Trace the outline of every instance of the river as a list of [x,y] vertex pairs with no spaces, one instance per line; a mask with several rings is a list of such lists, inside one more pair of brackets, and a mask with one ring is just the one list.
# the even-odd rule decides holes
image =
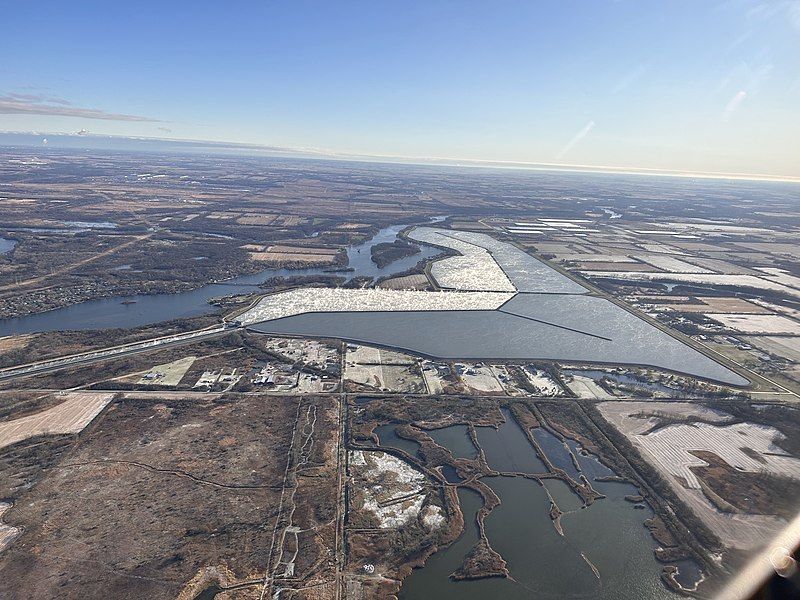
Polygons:
[[[266,269],[255,274],[242,276],[218,283],[205,285],[193,290],[172,294],[137,295],[99,299],[41,313],[9,319],[0,320],[0,336],[28,333],[64,330],[78,330],[112,328],[131,328],[174,319],[198,316],[214,312],[216,308],[208,303],[211,298],[234,294],[242,294],[256,291],[255,286],[272,277],[327,274],[324,268],[317,267],[306,269]],[[348,278],[359,276],[378,278],[402,272],[414,266],[421,260],[432,258],[439,253],[438,249],[428,246],[421,246],[422,252],[398,260],[381,269],[371,259],[371,247],[377,243],[394,241],[399,233],[407,225],[395,225],[381,229],[372,239],[361,244],[352,246],[347,249],[349,267],[355,270],[338,274]],[[5,248],[0,241],[0,253]],[[11,251],[13,244],[5,250]]]

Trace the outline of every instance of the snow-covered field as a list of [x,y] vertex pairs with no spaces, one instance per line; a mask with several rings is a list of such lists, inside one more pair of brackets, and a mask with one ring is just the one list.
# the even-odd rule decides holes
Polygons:
[[787,271],[779,268],[769,267],[758,268],[758,270],[765,273],[764,277],[777,283],[798,289],[800,289],[800,278],[792,275]]
[[[706,462],[693,455],[690,451],[707,451],[716,454],[731,466],[743,471],[755,472],[764,471],[800,479],[800,460],[790,456],[773,442],[782,435],[773,428],[750,423],[738,423],[720,426],[703,423],[672,425],[649,434],[637,436],[640,445],[658,461],[667,471],[684,479],[690,488],[700,489],[700,484],[690,467],[695,466],[706,466]],[[747,448],[760,454],[760,460],[744,452],[741,448]]]
[[712,271],[683,261],[669,256],[651,255],[636,255],[640,260],[665,271],[672,273],[688,273],[711,274]]
[[800,337],[768,336],[755,336],[745,338],[747,342],[769,353],[784,357],[795,362],[800,362]]
[[570,390],[580,398],[597,399],[606,399],[614,397],[592,379],[593,378],[587,376],[572,374],[572,380],[566,380],[566,383]]
[[537,389],[538,393],[543,396],[560,396],[564,393],[560,385],[546,372],[535,368],[526,366],[523,371],[531,385]]
[[410,355],[392,350],[357,344],[347,344],[346,361],[360,364],[409,365],[415,364],[416,358]]
[[648,224],[657,229],[662,227],[674,230],[703,233],[726,233],[732,235],[751,235],[755,233],[763,233],[772,235],[775,233],[769,229],[745,226],[731,225],[724,223],[712,223],[708,222],[704,223],[692,222],[688,223],[680,222],[668,222],[664,223],[656,223]]
[[[638,245],[648,252],[663,254],[668,254],[679,255],[683,253],[675,248],[663,244],[655,243],[640,243]],[[639,256],[640,259],[646,262],[650,262],[643,256]],[[664,267],[667,270],[674,270],[669,268]],[[658,264],[653,266],[659,266]]]
[[[390,454],[378,451],[364,451],[356,450],[350,452],[350,465],[357,473],[357,477],[363,485],[363,504],[358,508],[373,513],[377,519],[379,528],[394,528],[404,525],[419,515],[426,497],[425,485],[426,481],[425,475],[404,461]],[[425,514],[432,527],[443,523],[436,516]]]
[[[707,465],[690,451],[711,451],[733,467],[744,471],[755,472],[765,471],[800,479],[800,459],[789,456],[774,443],[781,435],[776,429],[751,423],[729,423],[730,416],[689,403],[627,402],[605,402],[598,405],[601,414],[627,437],[646,459],[660,472],[676,493],[728,547],[747,549],[757,548],[776,536],[786,525],[786,521],[776,516],[722,512],[706,497],[697,478],[690,467]],[[703,418],[709,423],[675,424],[647,433],[656,424],[656,419],[645,415],[655,413],[670,413],[680,417],[695,416]]]
[[751,275],[734,275],[698,273],[666,273],[644,272],[598,271],[582,271],[584,275],[590,278],[610,278],[624,280],[647,281],[684,282],[697,284],[720,285],[780,291],[800,299],[800,290],[763,278]]
[[559,254],[557,257],[559,261],[602,262],[629,263],[633,263],[637,261],[626,254]]
[[495,393],[503,393],[504,389],[492,371],[491,367],[483,365],[479,366],[472,364],[466,364],[463,371],[460,375],[461,380],[470,388],[478,392]]
[[789,334],[800,335],[800,323],[783,316],[769,314],[765,315],[751,314],[710,314],[706,313],[706,316],[724,325],[728,328],[743,333]]

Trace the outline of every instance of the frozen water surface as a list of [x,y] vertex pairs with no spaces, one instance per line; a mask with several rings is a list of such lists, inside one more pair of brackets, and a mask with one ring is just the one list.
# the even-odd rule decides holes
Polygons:
[[588,289],[516,247],[483,234],[424,227],[413,230],[409,237],[420,242],[450,247],[462,255],[442,260],[432,272],[440,286],[449,290],[436,292],[406,292],[387,290],[331,290],[307,288],[269,296],[241,318],[255,330],[270,333],[337,338],[397,348],[441,359],[553,360],[650,366],[735,385],[747,385],[747,380],[675,338],[606,299],[588,295]]

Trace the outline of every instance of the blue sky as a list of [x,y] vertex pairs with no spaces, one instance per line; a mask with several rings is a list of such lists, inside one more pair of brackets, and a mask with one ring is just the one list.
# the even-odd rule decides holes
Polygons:
[[713,0],[504,2],[382,1],[347,2],[261,1],[255,2],[0,2],[0,131],[78,132],[243,142],[352,155],[432,157],[800,176],[800,1]]

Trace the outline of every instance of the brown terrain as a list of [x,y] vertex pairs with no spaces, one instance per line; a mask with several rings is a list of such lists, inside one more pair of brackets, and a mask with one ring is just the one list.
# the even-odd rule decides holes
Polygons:
[[797,515],[797,500],[800,496],[800,481],[789,477],[781,476],[764,471],[756,473],[738,471],[714,453],[703,451],[693,451],[694,455],[708,463],[706,467],[691,467],[704,485],[704,492],[721,511],[778,515],[790,521]]
[[[249,396],[184,400],[124,399],[116,402],[78,438],[69,451],[54,460],[38,482],[4,517],[25,529],[24,535],[0,556],[0,579],[16,583],[0,593],[2,598],[84,598],[88,597],[149,598],[175,598],[192,578],[212,567],[227,574],[226,584],[257,588],[259,592],[266,575],[273,575],[280,560],[297,550],[294,582],[325,571],[336,530],[336,401],[330,398],[308,399]],[[20,451],[33,445],[25,443],[3,450],[3,482],[13,478],[9,471],[21,468]],[[308,533],[288,539],[284,525],[289,520]],[[317,416],[309,427],[308,414]],[[298,423],[297,431],[284,424]]]

